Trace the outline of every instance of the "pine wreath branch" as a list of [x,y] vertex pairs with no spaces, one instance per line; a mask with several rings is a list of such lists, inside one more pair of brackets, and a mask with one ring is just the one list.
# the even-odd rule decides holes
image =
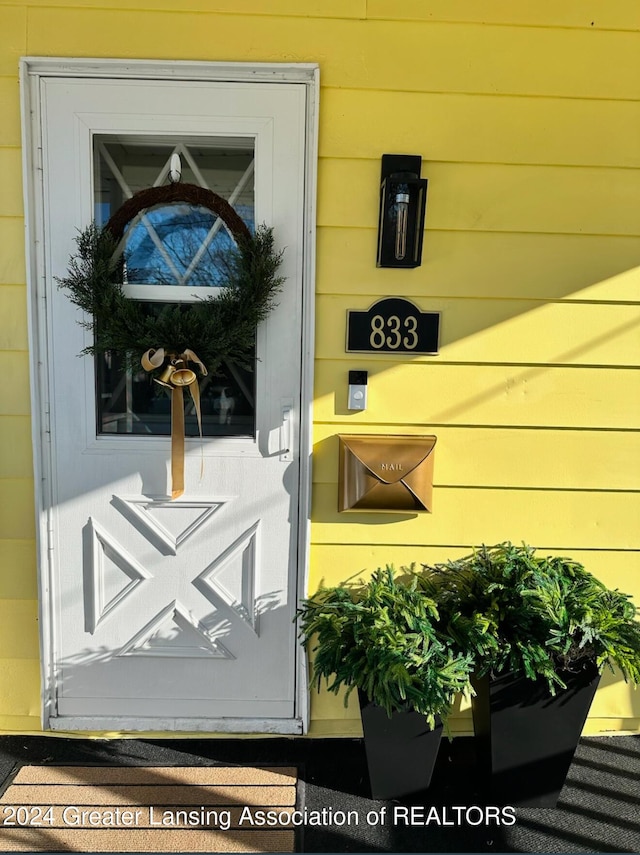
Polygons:
[[157,303],[149,305],[127,298],[122,287],[122,258],[117,253],[117,242],[110,231],[91,224],[76,237],[77,251],[70,259],[67,275],[56,280],[60,288],[66,291],[72,303],[86,313],[80,323],[93,334],[93,342],[81,352],[91,354],[112,351],[127,355],[130,362],[137,363],[141,354],[151,348],[164,347],[167,352],[180,353],[189,348],[196,352],[212,372],[224,360],[251,369],[256,326],[276,307],[276,297],[286,280],[278,274],[284,251],[275,251],[272,229],[260,225],[254,235],[239,235],[237,247],[223,256],[223,278],[215,294],[188,304]]

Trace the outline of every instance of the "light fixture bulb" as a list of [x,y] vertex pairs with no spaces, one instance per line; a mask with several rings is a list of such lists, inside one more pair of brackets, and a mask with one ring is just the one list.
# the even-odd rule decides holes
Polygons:
[[403,260],[406,254],[407,244],[408,218],[409,202],[410,198],[408,193],[404,192],[398,192],[395,197],[396,215],[395,254],[396,260]]

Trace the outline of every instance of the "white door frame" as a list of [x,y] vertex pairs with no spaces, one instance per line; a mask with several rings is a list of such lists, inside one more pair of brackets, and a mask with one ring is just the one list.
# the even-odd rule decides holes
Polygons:
[[[298,527],[297,599],[304,597],[308,576],[310,519],[314,334],[315,278],[316,177],[317,172],[319,68],[314,64],[184,62],[25,57],[20,61],[26,254],[29,333],[32,436],[33,443],[40,627],[42,728],[49,730],[55,684],[53,670],[51,599],[52,568],[51,557],[52,532],[51,511],[55,504],[49,421],[50,380],[46,358],[50,333],[47,320],[44,251],[44,188],[41,153],[41,79],[47,77],[106,78],[111,79],[299,83],[305,85],[307,93],[303,251],[301,403]],[[309,718],[306,657],[298,644],[296,671],[296,711],[293,719],[277,723],[247,718],[245,732],[307,733]],[[226,730],[222,721],[219,731]]]

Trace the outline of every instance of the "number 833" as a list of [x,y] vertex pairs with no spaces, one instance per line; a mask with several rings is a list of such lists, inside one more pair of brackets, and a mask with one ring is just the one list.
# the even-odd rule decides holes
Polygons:
[[392,315],[386,318],[379,314],[372,317],[371,322],[370,344],[373,349],[380,349],[386,346],[390,349],[398,349],[401,345],[408,350],[416,349],[418,343],[417,326],[417,318],[411,315],[406,317],[402,323],[397,315]]

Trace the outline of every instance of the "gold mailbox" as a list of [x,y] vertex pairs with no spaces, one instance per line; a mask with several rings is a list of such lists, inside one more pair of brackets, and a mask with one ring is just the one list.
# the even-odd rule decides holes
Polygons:
[[407,436],[339,435],[339,511],[431,512],[432,508],[432,494],[434,449],[437,438],[433,436]]

